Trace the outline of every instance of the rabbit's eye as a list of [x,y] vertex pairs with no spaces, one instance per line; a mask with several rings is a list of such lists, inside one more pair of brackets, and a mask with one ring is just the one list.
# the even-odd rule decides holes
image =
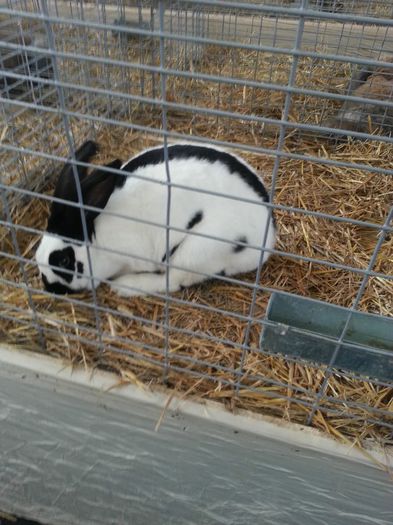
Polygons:
[[70,265],[70,257],[67,255],[65,255],[59,260],[58,265],[59,267],[64,268],[68,268]]
[[[73,278],[71,271],[75,271],[75,255],[73,247],[68,247],[63,249],[53,251],[49,256],[49,264],[52,268],[53,272],[58,275],[67,282],[71,282]],[[67,272],[63,271],[67,269]]]

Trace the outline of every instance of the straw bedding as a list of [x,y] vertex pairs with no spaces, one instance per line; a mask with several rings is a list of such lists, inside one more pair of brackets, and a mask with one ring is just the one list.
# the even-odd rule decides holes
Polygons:
[[[144,386],[166,385],[191,398],[219,400],[232,410],[240,408],[281,417],[294,422],[305,423],[325,376],[324,369],[262,354],[258,350],[260,328],[252,322],[248,350],[243,363],[239,343],[243,342],[248,323],[229,314],[249,315],[252,292],[250,288],[217,280],[204,283],[173,295],[175,301],[169,304],[169,356],[163,356],[165,337],[165,302],[152,297],[131,299],[120,298],[103,285],[96,291],[100,310],[94,311],[90,294],[84,293],[72,297],[87,304],[72,304],[65,298],[44,295],[35,265],[27,263],[24,267],[30,285],[37,290],[30,293],[39,317],[32,315],[28,295],[23,287],[15,287],[12,283],[23,283],[22,269],[16,260],[2,256],[0,262],[3,276],[10,284],[1,284],[1,307],[7,318],[0,321],[0,338],[14,345],[39,350],[40,340],[35,323],[41,326],[47,353],[64,357],[72,363],[103,367],[119,373],[119,382],[132,382]],[[284,158],[280,163],[275,193],[275,203],[382,224],[393,199],[393,182],[389,176]],[[326,391],[312,424],[336,437],[362,445],[372,442],[393,446],[392,432],[384,423],[393,424],[393,397],[391,388],[357,379],[336,371],[329,378]],[[377,230],[276,210],[279,233],[278,250],[366,269],[378,238]],[[349,307],[355,299],[362,277],[352,272],[274,254],[263,269],[260,281],[262,285]],[[168,79],[168,99],[252,114],[280,117],[285,94],[250,90],[237,86],[211,86],[199,82]],[[277,144],[277,130],[265,130],[259,124],[168,110],[168,126],[173,131],[272,148]],[[393,169],[393,146],[374,142],[351,141],[338,146],[306,137],[300,139],[292,133],[285,143],[286,150]],[[100,126],[95,130],[102,150],[94,161],[100,163],[118,156],[124,159],[157,142],[153,136],[118,127]],[[370,278],[360,304],[360,310],[392,316],[393,283],[381,278]],[[48,211],[48,201],[27,198],[12,208],[14,223],[40,230],[44,229]],[[318,122],[324,113],[334,110],[333,104],[303,96],[295,98],[290,118]],[[326,77],[332,82],[329,64],[304,62],[298,84],[307,85]],[[161,111],[136,104],[130,108],[129,120],[144,126],[160,126]],[[275,71],[275,81],[284,82],[289,70],[289,60],[276,61],[266,56],[260,68],[260,77],[266,79]],[[387,236],[373,270],[390,276],[393,271],[393,236]],[[224,64],[219,57],[211,63],[211,72],[236,65],[246,78],[253,57],[239,52]],[[269,188],[274,158],[266,155],[242,154],[262,174]],[[30,232],[17,231],[20,253],[29,260],[33,257],[39,238]],[[0,235],[2,253],[14,253],[10,229],[2,228]],[[257,294],[254,318],[263,318],[269,296],[262,291]],[[340,91],[349,72],[344,65],[335,71],[335,84],[329,90]],[[254,283],[255,273],[239,276],[246,283]],[[97,325],[102,332],[100,340],[96,333]],[[240,379],[241,387],[237,393],[235,386]],[[213,313],[205,306],[217,308]],[[376,415],[369,407],[379,410]]]

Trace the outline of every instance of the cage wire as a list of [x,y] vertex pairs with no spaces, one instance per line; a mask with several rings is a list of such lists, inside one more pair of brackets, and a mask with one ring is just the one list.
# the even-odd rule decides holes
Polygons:
[[[82,363],[116,371],[124,382],[156,386],[165,384],[190,397],[220,401],[232,409],[241,408],[315,426],[336,437],[365,446],[369,443],[393,445],[392,307],[393,303],[393,142],[391,136],[393,108],[393,1],[315,0],[241,2],[116,0],[110,1],[8,0],[0,2],[1,108],[1,289],[0,339],[7,344],[60,356],[76,364]],[[91,167],[119,157],[124,161],[148,147],[180,141],[223,147],[240,155],[262,175],[268,186],[279,237],[268,263],[249,274],[232,277],[205,275],[205,283],[177,292],[130,298],[119,297],[104,283],[91,292],[56,297],[43,289],[34,255],[47,220],[54,184],[64,162],[70,158],[76,170],[75,149],[88,139],[95,139],[101,147]],[[166,255],[171,254],[170,198],[172,186],[166,148],[167,221],[159,226],[166,230]],[[289,303],[296,298],[319,300],[304,310],[305,326],[293,325],[295,309],[302,318],[304,303]],[[169,267],[174,266],[169,256],[165,269],[169,288]],[[332,333],[333,317],[338,316],[337,329]],[[139,218],[129,216],[130,228]],[[279,317],[287,307],[285,322]]]

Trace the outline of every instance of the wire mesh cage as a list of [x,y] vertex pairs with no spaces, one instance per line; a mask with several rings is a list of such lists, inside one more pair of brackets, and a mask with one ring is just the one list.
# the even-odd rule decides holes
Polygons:
[[[1,234],[1,296],[0,331],[3,342],[65,357],[73,363],[84,363],[116,371],[124,381],[168,386],[197,398],[218,400],[230,407],[270,414],[323,429],[335,437],[392,445],[393,327],[393,189],[392,172],[393,1],[313,0],[242,2],[202,0],[196,1],[113,1],[9,0],[1,2]],[[141,297],[124,297],[111,290],[121,268],[107,279],[95,280],[93,253],[86,268],[93,290],[62,296],[43,289],[35,254],[49,217],[55,183],[66,161],[73,167],[69,175],[77,184],[78,168],[96,167],[119,158],[124,162],[148,148],[164,147],[161,160],[165,218],[155,226],[166,243],[158,271],[146,254],[129,251],[149,268],[148,280],[158,273],[165,278],[165,290],[135,287]],[[180,141],[214,150],[221,147],[237,155],[262,176],[270,195],[262,204],[277,228],[277,244],[270,248],[260,226],[261,243],[250,247],[247,238],[217,238],[198,228],[178,229],[171,221],[170,194],[177,195],[170,164],[172,143]],[[180,233],[185,238],[228,243],[228,249],[243,255],[259,250],[259,264],[248,273],[210,272],[203,264],[186,269],[198,275],[197,284],[171,293],[170,282],[181,250],[172,240]],[[234,228],[240,220],[236,213],[239,197],[222,185],[221,198],[232,211]],[[80,159],[74,154],[87,139],[96,141],[100,150],[90,159]],[[129,211],[129,229],[150,221]],[[97,251],[97,237],[88,238],[85,230],[82,243]],[[119,164],[107,169],[107,177],[124,174]],[[149,170],[126,174],[130,178],[149,179]],[[191,209],[192,196],[184,198],[183,209]],[[108,213],[105,205],[99,214],[101,225]],[[209,186],[197,188],[197,192],[211,194]],[[83,210],[82,192],[75,206]],[[62,286],[69,281],[63,271]]]

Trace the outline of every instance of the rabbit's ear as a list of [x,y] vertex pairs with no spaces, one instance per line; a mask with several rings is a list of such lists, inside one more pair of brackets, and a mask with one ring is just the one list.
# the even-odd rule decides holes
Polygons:
[[[120,187],[124,184],[126,174],[122,175],[123,174],[112,173],[104,168],[120,169],[122,165],[122,161],[117,159],[102,167],[95,170],[87,177],[82,181],[81,185],[83,197],[83,201],[85,205],[103,209],[106,205],[111,195],[116,187]],[[86,218],[93,221],[99,213],[98,210],[97,212],[86,210]]]
[[[110,168],[119,169],[123,163],[119,160],[116,160],[106,166],[98,168],[89,175],[83,178],[80,182],[82,194],[82,204],[96,208],[103,209],[114,189],[123,185],[125,181],[125,176],[121,174],[111,173],[105,170],[106,167]],[[65,237],[80,240],[84,240],[85,236],[81,218],[80,209],[67,203],[60,203],[53,201],[51,208],[51,212],[48,221],[47,231],[52,232]],[[70,171],[69,176],[69,181],[65,180],[62,187],[60,182],[58,183],[61,193],[58,197],[71,202],[78,202],[78,197],[74,178],[74,174]],[[90,240],[94,229],[94,219],[99,215],[100,211],[85,210],[85,215],[87,226],[87,232]]]
[[[98,144],[96,142],[89,140],[82,144],[82,146],[76,151],[75,156],[76,160],[87,163],[99,150]],[[87,166],[78,166],[78,171],[79,177],[81,181],[87,174]]]
[[[77,200],[76,188],[74,176],[74,166],[70,163],[66,163],[63,168],[60,174],[55,188],[54,195],[55,197],[67,200],[73,201]],[[98,145],[92,141],[86,141],[75,153],[75,160],[83,162],[87,162],[98,152]],[[79,166],[75,165],[76,170],[80,181],[83,181],[87,174],[87,166]]]

